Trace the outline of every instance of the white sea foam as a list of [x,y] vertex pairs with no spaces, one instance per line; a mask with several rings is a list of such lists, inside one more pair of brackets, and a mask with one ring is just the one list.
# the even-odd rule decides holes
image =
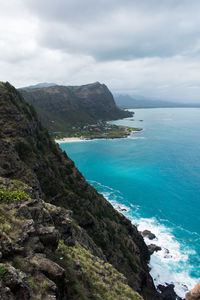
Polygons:
[[141,231],[147,229],[156,235],[156,239],[150,241],[148,238],[144,238],[147,245],[152,243],[160,246],[162,250],[154,253],[151,257],[150,264],[151,272],[150,272],[156,286],[160,284],[164,285],[167,283],[173,283],[175,286],[175,291],[180,297],[184,297],[186,292],[195,286],[197,280],[191,277],[189,273],[190,269],[188,262],[188,258],[190,254],[194,254],[196,252],[191,249],[182,250],[179,242],[175,238],[171,229],[165,226],[160,224],[155,218],[149,219],[142,218],[138,220],[134,220],[138,225],[138,230]]
[[[155,244],[161,247],[163,250],[154,253],[151,257],[150,263],[151,273],[153,279],[156,286],[160,284],[164,285],[167,283],[173,283],[175,286],[175,291],[180,297],[184,298],[187,291],[195,286],[195,285],[199,280],[193,277],[189,274],[194,274],[195,264],[193,260],[198,261],[197,252],[192,248],[195,242],[199,243],[200,239],[200,235],[196,232],[191,232],[182,227],[175,224],[166,219],[146,218],[142,218],[143,214],[143,208],[139,206],[128,203],[120,192],[107,186],[102,185],[97,182],[91,182],[106,198],[114,207],[116,209],[125,215],[131,220],[133,224],[137,225],[139,232],[147,229],[156,235],[156,239],[152,240],[145,238],[146,245]],[[142,133],[130,135],[127,139],[144,139],[144,128]],[[170,115],[166,118],[156,120],[160,122],[169,122],[173,116]],[[131,123],[136,127],[139,123],[138,121],[132,122],[128,118],[126,124]],[[184,236],[185,240],[177,239],[174,235],[178,237]],[[121,210],[122,204],[124,207],[124,202],[126,210]],[[155,131],[154,138],[157,139],[157,131]],[[140,125],[145,127],[145,122]],[[195,263],[198,267],[198,262]],[[156,118],[160,118],[158,115]]]
[[136,205],[130,204],[131,208],[135,211],[133,212],[137,212],[141,207],[138,205]]
[[190,276],[190,267],[188,263],[188,256],[196,252],[192,249],[182,249],[180,244],[175,238],[173,234],[173,230],[161,224],[154,218],[149,219],[147,218],[141,218],[139,219],[132,220],[133,224],[137,225],[139,231],[143,231],[147,229],[154,233],[157,239],[151,240],[146,237],[144,238],[146,245],[154,244],[161,247],[162,251],[154,252],[151,256],[150,263],[149,265],[151,269],[150,273],[153,279],[156,286],[160,284],[164,285],[172,283],[175,287],[175,291],[177,295],[183,298],[185,297],[185,293],[196,285],[197,280]]
[[92,184],[98,186],[96,187],[101,187],[102,188],[106,191],[107,190],[113,192],[117,194],[121,194],[122,193],[118,190],[112,188],[108,186],[102,184],[96,181],[92,180],[88,180],[88,182]]
[[137,140],[135,139],[139,140],[137,139],[143,139],[141,140],[146,139],[146,138],[142,136],[138,136],[130,135],[126,138],[131,139]]
[[[189,255],[195,254],[195,250],[187,248],[183,249],[180,244],[173,235],[173,227],[168,227],[162,224],[155,218],[141,218],[139,213],[142,209],[140,206],[131,204],[127,205],[122,204],[124,201],[123,195],[119,191],[95,181],[90,181],[104,196],[113,206],[117,210],[121,213],[125,214],[140,231],[148,230],[155,234],[156,238],[151,240],[146,237],[144,238],[146,245],[154,244],[161,247],[161,251],[154,252],[151,257],[149,265],[151,270],[150,273],[156,286],[160,284],[164,285],[172,283],[174,284],[177,295],[184,299],[186,292],[195,286],[198,280],[195,279],[190,276],[190,267],[188,260]],[[167,220],[161,220],[166,223]]]
[[129,207],[125,205],[119,204],[115,201],[111,201],[113,200],[110,201],[114,208],[120,212],[129,212],[130,210],[130,208]]
[[[121,200],[123,200],[123,196],[122,196],[120,191],[112,188],[108,186],[102,184],[98,182],[91,180],[89,180],[89,183],[93,184],[96,187],[102,192],[105,198],[112,204],[114,208],[120,212],[128,212],[130,211],[130,207],[127,206],[118,202]],[[103,189],[103,193],[101,190]]]

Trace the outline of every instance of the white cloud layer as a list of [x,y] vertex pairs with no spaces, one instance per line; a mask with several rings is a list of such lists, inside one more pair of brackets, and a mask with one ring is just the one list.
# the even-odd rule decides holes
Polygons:
[[200,24],[199,12],[200,8],[200,0],[111,0],[107,1],[103,0],[8,0],[1,3],[0,18],[0,58],[1,80],[7,80],[17,86],[23,86],[45,81],[59,83],[68,85],[81,84],[97,81],[104,82],[114,92],[133,93],[161,99],[200,102],[200,36],[199,32]]

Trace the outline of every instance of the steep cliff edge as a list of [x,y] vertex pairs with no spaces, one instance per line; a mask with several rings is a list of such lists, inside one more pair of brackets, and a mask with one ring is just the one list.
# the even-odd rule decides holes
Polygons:
[[[99,266],[109,263],[127,278],[127,283],[145,299],[161,299],[154,287],[148,268],[149,252],[141,236],[131,222],[118,212],[91,186],[87,182],[68,157],[49,137],[48,132],[42,127],[32,106],[25,102],[20,94],[9,84],[0,83],[0,176],[21,181],[28,185],[31,189],[31,199],[43,199],[45,209],[55,210],[50,208],[72,210],[76,234],[74,240],[62,237],[62,221],[58,221],[58,214],[53,214],[51,219],[53,223],[43,223],[43,219],[38,227],[48,227],[54,224],[59,236],[58,241],[53,250],[59,257],[58,262],[53,258],[54,262],[59,265],[63,260],[70,263],[71,271],[77,271],[76,260],[80,261],[79,265],[82,271],[70,275],[80,282],[86,295],[75,299],[106,299],[108,298],[88,297],[86,292],[95,294],[85,278],[92,271],[88,269],[95,259],[100,262],[94,271],[95,277]],[[109,267],[102,267],[105,277],[112,273]],[[35,253],[42,254],[41,250],[33,251],[36,262],[42,258]],[[45,252],[45,258],[49,259],[55,254]],[[58,299],[66,299],[58,291]],[[43,274],[47,274],[49,270],[40,270]],[[123,296],[127,299],[138,299],[129,297]],[[91,261],[87,266],[86,261]],[[59,291],[57,284],[55,288]],[[75,292],[70,290],[71,294]]]
[[52,135],[60,132],[65,133],[69,132],[71,126],[78,124],[95,123],[99,120],[104,120],[104,121],[123,118],[132,116],[131,112],[124,111],[118,108],[111,93],[107,87],[104,84],[96,83],[79,86],[53,86],[41,88],[36,88],[18,89],[25,99],[25,100],[33,105],[37,111],[44,126],[49,130]]
[[[22,182],[8,179],[0,177],[0,217],[1,221],[0,226],[1,239],[0,248],[1,263],[0,264],[0,299],[5,300],[26,300],[31,299],[35,300],[72,299],[116,299],[120,300],[124,297],[131,300],[142,300],[142,297],[131,289],[127,284],[127,279],[114,268],[106,262],[105,258],[101,251],[78,225],[72,222],[72,212],[45,202],[34,194],[33,189]],[[91,253],[96,252],[97,257]]]

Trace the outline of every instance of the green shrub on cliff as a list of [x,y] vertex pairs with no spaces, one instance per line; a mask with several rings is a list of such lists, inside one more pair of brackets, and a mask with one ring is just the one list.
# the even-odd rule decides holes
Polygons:
[[23,190],[26,186],[27,185],[22,182],[17,180],[13,180],[12,183],[12,184],[9,188],[4,185],[0,185],[0,203],[4,202],[5,203],[9,203],[16,202],[20,201],[24,199],[30,199],[30,196]]
[[4,264],[1,263],[0,266],[0,279],[4,280],[6,276],[7,269]]
[[22,200],[23,199],[28,199],[29,197],[29,195],[25,193],[25,192],[21,190],[15,191],[7,191],[3,189],[0,189],[0,202],[4,202],[8,203]]

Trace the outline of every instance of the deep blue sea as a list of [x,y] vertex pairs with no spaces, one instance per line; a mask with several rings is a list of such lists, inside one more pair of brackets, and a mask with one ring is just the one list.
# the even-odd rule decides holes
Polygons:
[[156,240],[151,241],[145,238],[147,244],[153,243],[161,246],[162,250],[153,254],[150,261],[151,273],[156,285],[160,283],[174,283],[176,292],[183,297],[186,291],[194,286],[200,279],[200,108],[169,108],[160,109],[134,109],[135,114],[134,121],[130,118],[113,122],[117,124],[143,128],[142,132],[136,133],[125,139],[101,140],[86,141],[60,144],[61,148],[74,160],[76,165],[89,182],[112,203],[115,208],[122,211],[140,230],[148,229],[156,235]]

